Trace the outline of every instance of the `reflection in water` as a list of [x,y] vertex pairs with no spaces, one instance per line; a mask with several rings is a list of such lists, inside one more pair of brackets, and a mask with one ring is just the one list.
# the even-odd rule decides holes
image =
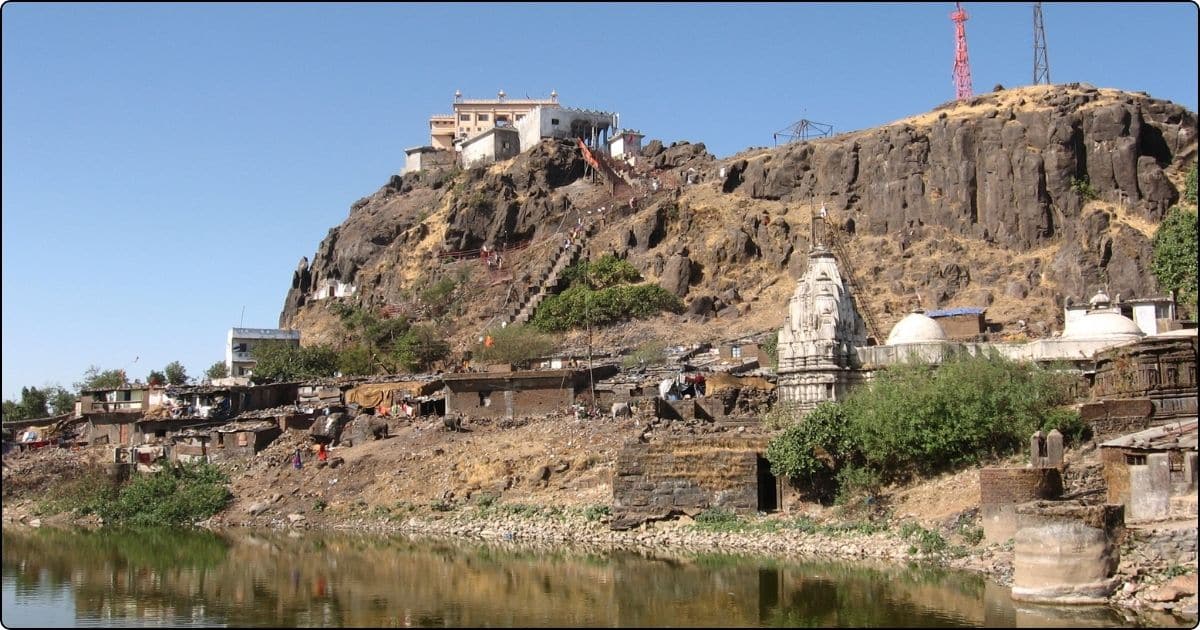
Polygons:
[[511,544],[460,544],[393,537],[306,533],[298,538],[275,532],[200,532],[169,530],[80,532],[45,529],[3,532],[4,625],[11,627],[44,625],[43,607],[73,608],[66,622],[85,625],[379,626],[867,626],[938,627],[996,625],[1120,625],[1123,620],[1106,608],[1055,610],[1013,606],[1007,591],[975,575],[916,567],[873,566],[823,562],[777,562],[769,559],[715,554],[649,555],[633,551],[568,548],[534,549]]

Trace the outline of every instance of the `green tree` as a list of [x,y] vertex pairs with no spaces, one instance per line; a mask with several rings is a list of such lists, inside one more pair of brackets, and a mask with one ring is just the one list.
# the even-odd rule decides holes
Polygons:
[[16,421],[29,419],[42,418],[50,416],[48,405],[49,401],[48,392],[36,387],[22,387],[19,401],[5,400],[3,404],[3,415],[5,421]]
[[1156,278],[1161,289],[1176,292],[1178,302],[1189,310],[1194,317],[1197,311],[1197,211],[1174,206],[1168,212],[1152,240],[1153,250],[1152,271]]
[[224,361],[218,361],[213,364],[205,371],[205,375],[211,380],[214,380],[229,377],[229,372],[228,367]]
[[167,377],[161,372],[156,370],[152,370],[147,377],[147,383],[151,385],[165,385],[167,382]]
[[355,344],[338,351],[337,369],[343,376],[362,376],[375,374],[378,370],[369,348],[360,344]]
[[165,366],[164,370],[167,380],[170,385],[182,385],[186,384],[188,380],[188,376],[183,365],[177,361],[172,361]]
[[128,383],[124,370],[117,369],[105,370],[101,370],[98,366],[92,365],[85,371],[82,382],[75,383],[75,388],[80,391],[96,390],[103,389],[115,389],[123,386]]
[[251,350],[252,357],[256,360],[252,378],[255,383],[271,383],[333,376],[337,368],[337,352],[330,347],[324,346],[298,347],[280,340],[269,340],[256,344]]
[[400,366],[409,371],[422,371],[427,369],[436,361],[444,358],[449,353],[449,345],[431,325],[414,325],[393,345],[393,355]]
[[55,385],[48,389],[48,399],[50,410],[54,415],[59,415],[67,413],[73,413],[74,411],[77,394],[60,386]]

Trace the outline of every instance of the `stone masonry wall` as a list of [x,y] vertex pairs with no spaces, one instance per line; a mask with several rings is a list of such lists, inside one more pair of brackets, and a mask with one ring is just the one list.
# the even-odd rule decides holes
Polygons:
[[613,481],[613,529],[624,529],[651,518],[661,518],[673,513],[695,514],[709,508],[721,508],[743,513],[756,511],[758,507],[758,444],[751,440],[715,439],[687,439],[648,443],[628,443],[618,454]]
[[1131,528],[1126,530],[1127,544],[1136,551],[1132,553],[1138,557],[1129,557],[1130,561],[1135,561],[1158,563],[1165,566],[1178,565],[1186,566],[1197,562],[1197,527],[1180,527],[1178,528]]

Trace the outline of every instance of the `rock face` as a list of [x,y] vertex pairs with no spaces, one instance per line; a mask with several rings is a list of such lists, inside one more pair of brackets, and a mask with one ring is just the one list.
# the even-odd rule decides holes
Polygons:
[[1196,154],[1196,115],[1174,104],[1138,95],[1074,84],[981,95],[962,107],[950,107],[925,118],[816,141],[790,144],[780,151],[731,164],[722,185],[725,191],[740,191],[754,198],[794,201],[821,200],[850,219],[853,232],[896,236],[927,226],[940,226],[952,233],[1026,252],[1058,241],[1066,245],[1056,259],[1055,275],[1086,277],[1103,268],[1112,284],[1133,292],[1146,273],[1150,249],[1144,235],[1122,232],[1115,238],[1102,238],[1108,217],[1082,211],[1090,197],[1127,204],[1132,214],[1156,223],[1180,196],[1163,170]]
[[[925,309],[965,305],[989,307],[989,319],[1039,336],[1060,328],[1064,297],[1090,295],[1099,285],[1128,299],[1159,293],[1150,272],[1151,235],[1167,208],[1178,201],[1183,174],[1196,158],[1196,115],[1182,107],[1141,94],[1072,84],[997,91],[889,125],[715,160],[700,143],[646,143],[642,157],[662,186],[681,190],[619,213],[613,208],[590,237],[585,256],[611,252],[630,261],[645,278],[688,300],[687,322],[719,317],[735,323],[748,311],[779,314],[757,330],[779,325],[787,310],[785,294],[769,290],[804,275],[811,236],[808,213],[824,203],[850,259],[854,280],[882,334],[917,303]],[[395,176],[377,192],[354,203],[348,216],[293,273],[279,325],[326,330],[332,317],[313,301],[319,289],[335,283],[356,287],[353,302],[368,307],[416,305],[408,317],[423,320],[418,293],[443,278],[475,272],[473,267],[438,264],[438,254],[540,242],[587,209],[613,203],[589,176],[577,144],[549,140],[505,163],[461,171],[427,172]],[[507,284],[490,277],[469,289],[469,309],[438,319],[447,334],[469,336],[544,279],[548,254],[515,254],[503,257],[514,278]],[[746,299],[742,304],[720,297],[735,288]]]

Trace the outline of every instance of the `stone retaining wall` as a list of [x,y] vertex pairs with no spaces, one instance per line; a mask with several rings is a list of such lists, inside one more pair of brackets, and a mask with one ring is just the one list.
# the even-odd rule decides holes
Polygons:
[[628,443],[618,452],[613,480],[613,529],[621,529],[633,526],[647,519],[661,518],[673,513],[696,514],[708,508],[720,508],[742,513],[755,512],[759,507],[759,452],[766,448],[760,439],[709,438],[704,439],[683,439],[649,443]]
[[1128,558],[1132,561],[1149,562],[1166,566],[1179,565],[1195,565],[1197,561],[1197,527],[1167,528],[1141,527],[1127,530],[1127,540],[1136,550],[1136,558]]

